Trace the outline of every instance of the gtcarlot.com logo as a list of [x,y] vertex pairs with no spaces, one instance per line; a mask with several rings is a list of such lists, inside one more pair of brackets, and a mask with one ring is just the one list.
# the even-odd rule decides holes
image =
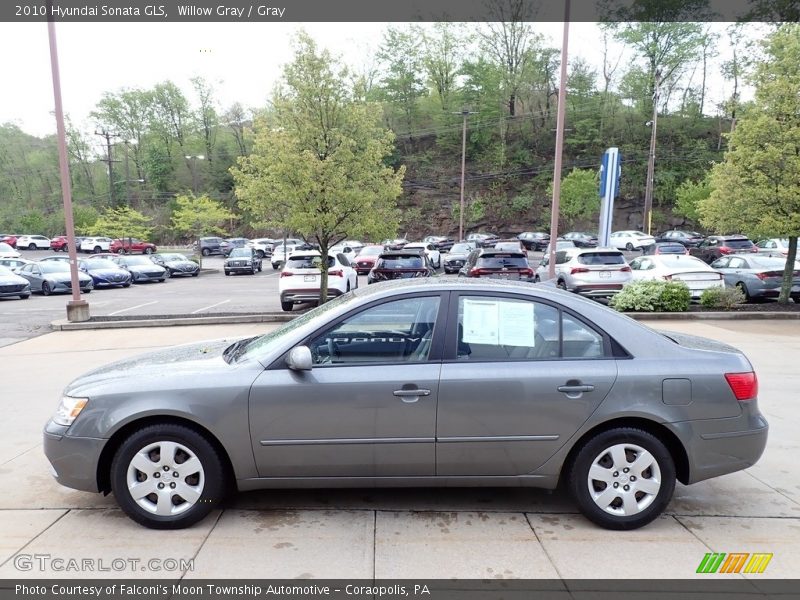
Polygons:
[[55,557],[49,554],[19,554],[14,557],[13,564],[18,571],[63,572],[120,572],[124,571],[153,572],[182,572],[194,570],[194,559],[177,558],[156,558],[144,559],[128,557],[102,558],[67,558]]
[[766,569],[773,556],[773,553],[707,553],[700,563],[696,571],[697,573],[710,574],[734,574],[743,573],[758,574],[763,573]]

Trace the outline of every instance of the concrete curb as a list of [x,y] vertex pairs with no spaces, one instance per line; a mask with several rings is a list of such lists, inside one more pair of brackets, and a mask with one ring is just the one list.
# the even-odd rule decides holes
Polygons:
[[[64,319],[51,322],[51,329],[58,331],[66,331],[83,330],[178,326],[276,322],[288,322],[301,313],[258,313],[256,314],[246,314],[211,316],[173,315],[166,318],[154,318],[107,320],[92,320],[85,322],[70,322]],[[623,313],[639,321],[688,320],[792,320],[800,319],[800,312],[713,312],[699,313],[685,312],[683,313]]]

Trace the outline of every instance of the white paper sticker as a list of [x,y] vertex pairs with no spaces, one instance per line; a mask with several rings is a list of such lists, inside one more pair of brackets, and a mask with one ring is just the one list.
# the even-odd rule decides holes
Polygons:
[[509,346],[535,347],[534,325],[534,305],[529,302],[499,302],[499,344]]
[[494,301],[470,300],[465,298],[463,306],[463,328],[462,341],[467,343],[499,345],[498,326],[498,302]]

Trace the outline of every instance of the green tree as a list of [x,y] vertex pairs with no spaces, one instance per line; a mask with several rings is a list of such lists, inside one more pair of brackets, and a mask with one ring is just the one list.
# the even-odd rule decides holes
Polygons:
[[710,171],[703,180],[696,182],[687,179],[676,189],[676,200],[674,212],[696,223],[701,220],[701,216],[698,211],[700,203],[709,197],[712,190],[710,176]]
[[754,110],[749,110],[739,121],[729,140],[729,149],[723,162],[715,165],[712,171],[712,191],[709,197],[701,202],[699,208],[704,226],[722,231],[743,231],[757,237],[788,237],[790,243],[779,300],[786,304],[790,298],[800,225],[800,69],[800,24],[784,24],[764,42],[767,58],[756,66],[752,81],[755,87]]
[[[561,187],[559,209],[559,218],[569,222],[573,222],[577,220],[591,218],[598,213],[600,205],[598,193],[598,173],[591,170],[575,168],[561,181]],[[548,194],[552,197],[552,183]]]
[[149,238],[152,232],[151,218],[129,207],[107,208],[90,229],[89,233],[93,235],[106,235],[113,238],[126,238],[131,237],[145,239]]
[[177,196],[175,201],[176,207],[172,215],[171,221],[173,231],[180,236],[199,236],[211,234],[223,236],[226,232],[224,225],[234,217],[233,213],[227,209],[219,202],[212,199],[206,195],[197,197],[190,193]]
[[[354,101],[347,85],[347,71],[326,51],[320,51],[308,34],[302,33],[297,37],[294,61],[284,67],[282,88],[273,97],[274,121],[265,123],[256,134],[253,151],[249,156],[240,158],[233,174],[240,206],[262,222],[274,222],[274,214],[288,208],[279,226],[316,241],[322,255],[322,265],[327,265],[328,250],[335,244],[349,237],[376,239],[394,234],[399,219],[395,201],[400,194],[404,168],[395,171],[383,163],[393,150],[393,134],[380,126],[381,110],[376,105]],[[327,300],[327,268],[321,267],[321,303]]]
[[408,132],[413,130],[418,110],[418,101],[426,92],[422,77],[422,64],[419,47],[422,32],[415,26],[406,30],[390,27],[386,30],[383,42],[377,56],[386,69],[385,73],[380,82],[378,96],[387,103],[388,107],[401,113],[403,126]]

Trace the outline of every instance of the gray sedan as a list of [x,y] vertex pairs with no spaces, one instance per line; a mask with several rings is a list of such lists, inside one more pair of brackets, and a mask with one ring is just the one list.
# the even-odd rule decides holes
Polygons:
[[[748,255],[729,255],[716,260],[710,266],[723,273],[726,286],[739,288],[744,294],[746,301],[760,300],[767,298],[777,298],[780,292],[786,260],[784,258]],[[793,276],[793,285],[791,291],[791,296],[795,302],[800,302],[800,267],[796,266]]]
[[15,273],[5,266],[0,266],[0,297],[17,297],[20,299],[26,299],[30,297],[31,292],[29,282],[25,279]]
[[[29,263],[21,267],[17,272],[22,277],[26,279],[30,284],[31,291],[40,292],[46,296],[52,293],[60,292],[67,293],[72,290],[70,265],[66,262],[55,260]],[[94,286],[91,277],[79,271],[78,276],[81,292],[86,293],[91,292]]]
[[81,376],[66,387],[59,408],[44,430],[44,449],[58,483],[81,490],[113,492],[122,509],[135,521],[152,528],[180,528],[198,522],[220,503],[229,488],[409,486],[532,486],[552,489],[562,482],[570,489],[580,510],[595,523],[611,529],[635,529],[655,519],[669,503],[677,480],[689,484],[746,468],[757,462],[766,444],[768,427],[758,409],[756,376],[748,359],[734,347],[692,336],[658,333],[603,305],[555,289],[515,282],[426,278],[366,286],[330,301],[263,336],[186,345],[114,363]]

